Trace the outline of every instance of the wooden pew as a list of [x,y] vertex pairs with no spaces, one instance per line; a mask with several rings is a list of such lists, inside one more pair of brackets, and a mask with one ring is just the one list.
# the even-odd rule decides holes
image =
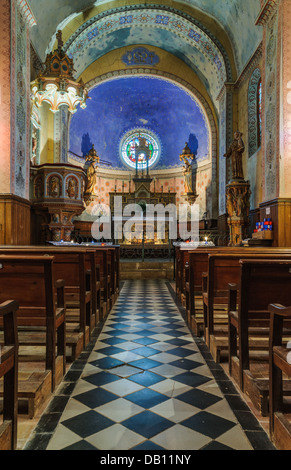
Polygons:
[[[204,326],[207,321],[207,317],[204,306],[203,299],[203,293],[207,295],[207,279],[209,255],[222,254],[227,255],[231,253],[237,254],[244,253],[266,253],[266,248],[226,247],[210,247],[209,249],[205,248],[199,248],[187,252],[187,260],[184,268],[185,276],[185,287],[182,288],[185,292],[187,319],[188,326],[196,336],[202,336],[204,333]],[[227,290],[227,285],[222,287]],[[274,253],[278,251],[274,249]]]
[[202,336],[204,333],[205,316],[203,302],[203,292],[207,292],[208,257],[210,253],[228,253],[232,251],[232,248],[220,247],[212,247],[210,248],[197,248],[197,250],[189,251],[187,255],[187,260],[184,268],[185,284],[182,289],[185,294],[185,304],[187,316],[187,322],[189,327],[196,336]]
[[[250,397],[254,405],[263,416],[268,416],[269,386],[269,351],[270,317],[268,309],[269,304],[274,303],[286,304],[290,301],[291,283],[291,259],[244,259],[240,260],[240,286],[230,285],[229,314],[229,371],[232,377],[238,382],[240,389]],[[290,381],[286,386],[286,393],[291,393]]]
[[112,301],[114,305],[118,297],[119,291],[119,285],[120,265],[120,247],[115,245],[115,246],[108,247],[111,254],[111,265],[110,269],[111,283]]
[[[209,259],[209,255],[214,255],[219,254],[228,256],[230,254],[250,254],[257,253],[261,254],[270,253],[288,253],[290,250],[278,248],[272,250],[261,247],[213,247],[208,250],[204,248],[191,251],[188,252],[188,260],[185,266],[185,275],[186,277],[185,288],[187,319],[188,326],[196,336],[202,336],[204,333],[204,327],[207,322],[207,310],[202,298],[207,302],[207,278]],[[223,317],[223,310],[227,320],[227,295],[224,300],[220,308]],[[221,279],[221,290],[227,291],[227,283],[223,286],[223,279]]]
[[75,246],[85,246],[95,251],[96,263],[99,269],[100,281],[102,294],[101,305],[101,314],[100,318],[104,319],[114,304],[118,296],[120,279],[120,245],[108,245],[105,243],[83,243]]
[[83,349],[88,343],[90,339],[90,333],[96,324],[96,316],[99,316],[98,312],[93,310],[97,306],[93,299],[97,298],[97,272],[94,251],[87,247],[78,247],[66,246],[62,247],[46,246],[2,246],[0,249],[0,254],[18,254],[54,256],[54,270],[57,277],[65,280],[66,325],[66,335],[67,357],[68,361],[73,361],[77,359]]
[[245,250],[244,248],[230,250],[226,253],[216,252],[208,255],[208,263],[207,276],[203,275],[207,280],[207,287],[203,294],[204,317],[205,339],[210,351],[216,362],[220,361],[222,352],[224,355],[228,354],[228,283],[234,283],[239,284],[240,280],[240,264],[239,262],[241,258],[250,259],[254,258],[258,259],[262,258],[275,259],[279,257],[285,257],[291,260],[291,251],[281,249],[269,251],[264,249]]
[[[66,283],[67,325],[67,345],[69,348],[68,360],[75,360],[89,340],[90,336],[90,332],[99,322],[105,318],[118,295],[119,285],[119,267],[120,257],[118,245],[98,245],[90,243],[77,244],[71,243],[68,245],[58,244],[57,246],[53,245],[43,246],[4,246],[0,247],[0,253],[9,251],[18,252],[50,254],[54,255],[59,275],[65,279]],[[79,257],[74,264],[73,256],[77,253]],[[79,320],[76,316],[79,308]]]
[[0,318],[2,319],[4,330],[4,341],[0,348],[0,378],[4,377],[3,406],[3,422],[0,426],[0,450],[15,450],[17,446],[17,400],[18,378],[18,340],[16,320],[16,313],[19,306],[16,301],[5,301],[0,306]]
[[16,317],[18,331],[19,357],[18,399],[24,399],[28,404],[28,414],[32,418],[36,410],[50,394],[61,380],[66,371],[65,346],[65,326],[64,281],[55,277],[54,268],[54,256],[33,256],[16,254],[18,255],[0,255],[0,303],[7,298],[14,298],[19,304]]
[[269,381],[270,385],[269,396],[269,425],[270,437],[278,450],[291,450],[291,412],[290,401],[286,404],[286,398],[284,395],[284,381],[286,377],[291,378],[291,344],[283,344],[283,328],[287,321],[291,322],[291,307],[285,307],[279,304],[271,304],[268,309],[270,314],[270,335],[269,358]]
[[67,320],[66,324],[68,332],[70,335],[70,344],[68,340],[66,344],[71,346],[71,361],[76,359],[81,351],[88,343],[90,339],[90,334],[96,321],[93,313],[91,289],[92,289],[91,262],[90,258],[86,260],[87,254],[85,249],[53,249],[49,248],[42,251],[54,255],[55,259],[56,268],[58,275],[64,279],[66,284],[65,291],[65,299],[67,314]]
[[202,336],[204,332],[203,296],[202,298],[203,286],[203,273],[208,271],[208,251],[200,252],[202,251],[188,252],[188,260],[185,266],[185,303],[187,324],[196,336]]
[[112,305],[111,292],[111,278],[110,274],[111,268],[111,256],[109,250],[105,248],[95,248],[95,255],[96,263],[100,268],[100,272],[101,298],[101,306],[100,319],[104,320],[108,314]]

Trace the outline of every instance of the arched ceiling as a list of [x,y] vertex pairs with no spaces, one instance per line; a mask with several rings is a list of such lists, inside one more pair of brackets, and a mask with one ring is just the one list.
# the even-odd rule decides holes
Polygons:
[[[236,69],[236,76],[240,73],[247,62],[260,43],[262,35],[261,27],[254,25],[260,10],[260,0],[225,0],[221,1],[207,0],[179,0],[175,1],[163,0],[157,5],[162,8],[169,6],[173,10],[177,10],[192,17],[196,25],[201,27],[206,33],[214,37],[223,47],[232,61],[233,59]],[[97,0],[50,0],[44,3],[37,0],[28,0],[36,20],[37,24],[31,31],[32,42],[41,60],[45,60],[45,54],[53,45],[55,34],[58,29],[66,27],[70,34],[74,34],[75,30],[101,13],[110,10],[116,14],[120,6],[125,4],[121,1]],[[140,28],[139,34],[143,39],[142,41],[134,29],[136,24],[126,25],[133,42],[139,39],[138,43],[146,44],[149,39],[147,28]],[[144,2],[131,0],[126,3],[126,7],[137,5],[143,6],[144,11],[151,11],[152,4]],[[116,43],[119,38],[118,31],[120,31],[121,39],[124,34],[124,26],[116,30],[112,42]],[[171,35],[167,38],[159,38],[171,42]]]
[[102,82],[90,91],[90,97],[86,109],[77,112],[72,116],[70,124],[70,148],[71,156],[86,156],[94,143],[97,152],[101,159],[109,161],[114,168],[122,168],[126,166],[122,157],[121,148],[124,136],[133,131],[139,129],[149,132],[158,138],[158,145],[161,155],[155,165],[155,169],[164,169],[170,167],[180,167],[181,163],[179,157],[187,141],[198,162],[208,163],[211,159],[211,131],[208,118],[202,106],[194,96],[181,87],[170,81],[159,77],[131,76],[125,76]]

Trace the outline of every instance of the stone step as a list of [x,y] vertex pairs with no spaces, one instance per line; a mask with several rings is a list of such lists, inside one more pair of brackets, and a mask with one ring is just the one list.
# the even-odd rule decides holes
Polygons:
[[130,271],[142,269],[153,269],[151,270],[158,269],[172,269],[173,271],[173,262],[158,262],[152,261],[154,262],[121,262],[120,265],[120,271]]
[[166,279],[173,280],[174,267],[172,262],[120,262],[120,280],[141,279]]

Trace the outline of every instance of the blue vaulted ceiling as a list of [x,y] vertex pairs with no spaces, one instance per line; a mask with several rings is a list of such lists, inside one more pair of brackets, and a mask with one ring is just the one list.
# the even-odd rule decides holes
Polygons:
[[198,102],[184,90],[171,82],[163,79],[148,77],[136,77],[132,76],[112,80],[102,83],[90,91],[86,109],[78,109],[77,113],[72,116],[70,127],[70,151],[77,155],[85,156],[93,143],[100,158],[110,162],[114,168],[125,168],[120,156],[120,143],[124,135],[132,129],[140,128],[149,130],[158,136],[161,146],[161,157],[155,168],[159,169],[181,165],[179,158],[187,140],[192,147],[192,151],[197,155],[198,162],[207,159],[209,155],[209,128],[203,111]]
[[[217,22],[226,32],[232,44],[235,59],[237,68],[238,75],[258,46],[262,38],[262,32],[261,27],[256,26],[255,22],[260,10],[260,0],[225,0],[221,1],[213,0],[178,0],[175,2],[165,0],[159,6],[166,6],[168,2],[170,7],[174,6],[176,9],[188,7],[192,7],[204,13]],[[86,19],[96,7],[100,7],[100,11],[106,10],[106,4],[113,10],[120,7],[119,1],[99,0],[52,0],[46,1],[32,0],[28,0],[36,19],[37,25],[31,30],[31,36],[33,44],[41,59],[45,60],[45,54],[53,44],[52,40],[55,36],[57,30],[64,27],[73,17],[78,17],[79,24],[86,21]],[[150,11],[152,5],[137,1],[136,5],[142,5]],[[193,10],[193,17],[195,17],[195,10]]]

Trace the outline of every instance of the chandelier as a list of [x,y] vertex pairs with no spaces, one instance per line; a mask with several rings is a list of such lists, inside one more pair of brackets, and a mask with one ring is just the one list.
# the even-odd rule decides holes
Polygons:
[[60,106],[64,105],[68,106],[68,109],[72,114],[76,112],[78,103],[81,108],[85,108],[88,95],[87,91],[82,80],[78,82],[74,80],[73,74],[74,70],[73,60],[66,55],[63,50],[62,32],[58,31],[56,36],[58,41],[58,46],[54,51],[47,55],[44,67],[44,71],[40,72],[36,79],[31,84],[32,98],[35,104],[40,107],[44,101],[50,105],[51,112],[58,112]]

